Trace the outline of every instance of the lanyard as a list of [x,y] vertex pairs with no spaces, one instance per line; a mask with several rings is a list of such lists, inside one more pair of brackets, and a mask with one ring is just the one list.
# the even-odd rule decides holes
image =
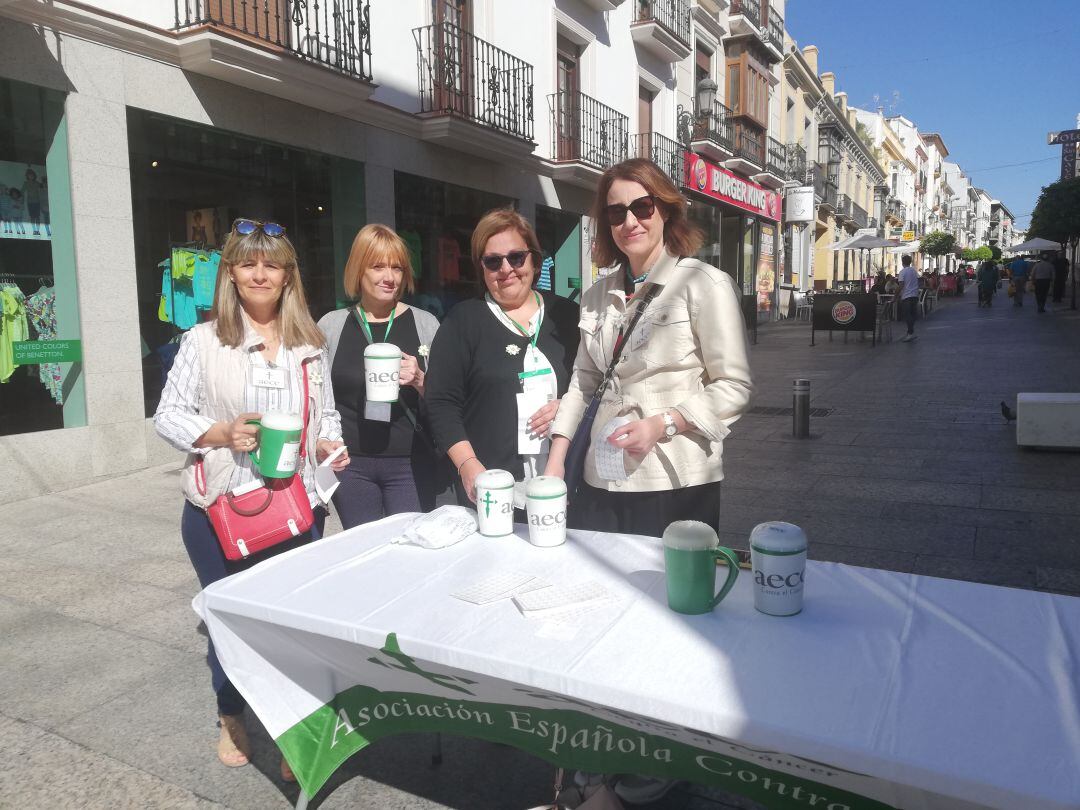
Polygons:
[[[370,345],[375,343],[370,326],[364,313],[362,306],[358,305],[353,311]],[[383,342],[387,342],[390,334],[396,312],[392,311],[388,320],[385,333],[383,338]]]
[[543,307],[539,295],[534,290],[534,297],[537,304],[540,317],[535,330],[531,335],[527,330],[514,320],[507,315],[506,317],[521,334],[530,339],[532,348],[536,348],[538,338],[543,319]]

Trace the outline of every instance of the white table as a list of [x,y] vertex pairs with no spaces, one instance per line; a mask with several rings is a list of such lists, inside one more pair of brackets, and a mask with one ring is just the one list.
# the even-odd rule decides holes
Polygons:
[[[1080,599],[815,561],[808,564],[805,611],[796,617],[774,618],[753,610],[751,574],[744,570],[729,597],[709,616],[685,617],[666,608],[661,546],[655,538],[577,532],[558,549],[536,549],[520,538],[488,539],[477,536],[443,551],[388,544],[410,517],[398,516],[355,529],[280,556],[209,587],[196,600],[226,672],[288,756],[308,796],[317,791],[342,760],[374,739],[400,731],[446,731],[506,742],[570,768],[665,775],[723,786],[776,808],[993,808],[1039,810],[1080,808]],[[509,600],[479,607],[450,597],[449,593],[499,570],[523,570],[556,582],[599,581],[617,597],[617,602],[567,625],[524,618]]]

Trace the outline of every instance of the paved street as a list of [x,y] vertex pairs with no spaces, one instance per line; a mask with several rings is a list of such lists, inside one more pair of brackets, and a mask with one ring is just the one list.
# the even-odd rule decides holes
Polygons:
[[[745,547],[749,528],[763,519],[788,519],[807,528],[814,558],[1013,586],[1080,594],[1080,551],[1074,536],[1080,507],[1080,454],[1019,451],[998,402],[1013,402],[1018,391],[1064,391],[1080,382],[1080,314],[1062,309],[1039,317],[1031,306],[1015,311],[1001,295],[992,310],[979,310],[971,295],[944,304],[918,327],[918,342],[878,344],[821,336],[812,348],[806,323],[763,327],[753,354],[758,408],[790,408],[792,379],[811,378],[814,407],[830,411],[812,422],[813,439],[793,441],[790,415],[749,415],[737,424],[726,449],[727,473],[722,520],[725,542]],[[185,807],[284,808],[296,800],[296,790],[277,778],[278,758],[265,733],[256,730],[254,766],[230,772],[216,763],[213,703],[204,659],[205,641],[189,603],[198,587],[179,538],[180,495],[175,464],[18,504],[0,524],[0,627],[5,649],[0,668],[0,805],[16,807]],[[328,808],[448,808],[490,810],[533,807],[550,797],[551,767],[506,748],[460,739],[445,739],[445,762],[439,770],[430,768],[431,736],[385,740],[354,759],[312,805]],[[656,808],[690,810],[750,805],[701,796],[690,788],[674,792]]]

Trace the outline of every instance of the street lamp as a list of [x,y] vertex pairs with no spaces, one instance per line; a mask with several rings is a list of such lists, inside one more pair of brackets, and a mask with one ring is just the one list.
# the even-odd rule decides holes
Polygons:
[[680,104],[677,108],[677,129],[680,139],[685,147],[689,149],[694,138],[695,125],[707,120],[712,110],[715,101],[718,85],[711,79],[707,77],[699,81],[696,87],[696,113],[692,113]]

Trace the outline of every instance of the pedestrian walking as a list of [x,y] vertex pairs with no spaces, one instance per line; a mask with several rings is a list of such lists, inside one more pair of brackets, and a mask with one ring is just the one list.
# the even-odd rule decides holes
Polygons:
[[1053,301],[1059,303],[1063,301],[1066,283],[1068,278],[1070,265],[1069,261],[1065,255],[1065,251],[1061,251],[1057,257],[1053,260],[1054,269],[1053,292]]
[[1022,307],[1024,294],[1026,290],[1029,271],[1029,266],[1026,260],[1021,257],[1017,257],[1009,266],[1013,290],[1013,302],[1015,307]]
[[979,306],[988,308],[992,306],[992,299],[997,288],[1000,278],[998,267],[992,260],[985,260],[980,265],[976,275],[979,294]]
[[904,342],[910,342],[917,339],[914,329],[917,311],[919,292],[919,276],[912,263],[911,255],[903,255],[902,260],[902,268],[898,277],[898,282],[900,286],[900,312],[907,325],[907,334],[900,340]]
[[1055,271],[1054,265],[1049,260],[1047,254],[1043,254],[1040,259],[1031,269],[1031,276],[1034,282],[1035,293],[1038,313],[1046,312],[1045,305],[1050,289],[1054,279]]

